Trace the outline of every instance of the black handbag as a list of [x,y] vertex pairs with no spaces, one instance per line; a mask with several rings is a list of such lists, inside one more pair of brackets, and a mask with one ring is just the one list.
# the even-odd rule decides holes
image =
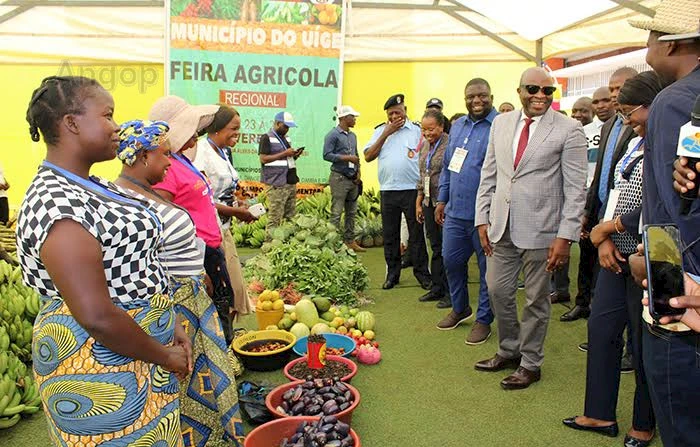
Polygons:
[[243,381],[238,385],[239,403],[242,414],[251,425],[259,425],[268,422],[274,418],[265,405],[265,400],[267,395],[272,389],[249,381]]

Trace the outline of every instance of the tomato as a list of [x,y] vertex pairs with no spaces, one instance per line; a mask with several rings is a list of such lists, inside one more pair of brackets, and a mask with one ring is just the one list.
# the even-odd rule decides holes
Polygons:
[[376,341],[372,343],[372,346],[376,348],[379,348],[379,343]]
[[367,343],[367,339],[363,336],[361,337],[359,337],[358,342],[363,345]]

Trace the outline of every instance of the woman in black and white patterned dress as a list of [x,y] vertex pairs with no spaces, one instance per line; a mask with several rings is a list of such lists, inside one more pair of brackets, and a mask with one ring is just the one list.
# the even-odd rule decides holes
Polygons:
[[113,119],[114,104],[111,95],[94,80],[80,77],[49,77],[33,93],[27,114],[32,140],[39,141],[41,134],[47,146],[47,155],[27,192],[18,216],[17,245],[24,281],[43,296],[42,308],[36,318],[33,336],[33,367],[47,418],[50,436],[55,445],[68,446],[100,445],[113,447],[143,443],[171,446],[181,445],[177,381],[171,371],[184,378],[190,367],[190,343],[181,327],[177,327],[165,273],[156,255],[161,239],[161,221],[148,204],[108,189],[89,175],[90,167],[97,162],[113,159],[116,154],[118,127]]
[[588,323],[588,345],[585,409],[584,415],[565,419],[564,424],[572,428],[597,432],[609,436],[616,436],[618,432],[616,417],[621,368],[620,364],[623,347],[622,335],[625,327],[629,323],[635,371],[636,387],[634,401],[632,426],[624,438],[625,447],[646,447],[654,436],[655,419],[646,378],[642,362],[642,290],[634,281],[627,261],[629,256],[637,252],[639,212],[642,201],[642,184],[645,128],[649,108],[654,98],[662,89],[662,84],[655,72],[647,71],[627,80],[619,92],[618,101],[622,110],[618,113],[626,125],[633,127],[638,136],[631,141],[626,152],[615,167],[614,191],[609,196],[607,208],[613,211],[611,220],[603,221],[593,228],[590,236],[592,244],[598,248],[601,269],[596,282],[595,297]]

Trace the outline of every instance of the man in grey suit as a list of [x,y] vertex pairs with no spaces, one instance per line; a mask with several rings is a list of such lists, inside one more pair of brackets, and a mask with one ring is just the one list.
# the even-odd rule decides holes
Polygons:
[[[551,109],[555,89],[551,76],[542,68],[529,68],[522,74],[518,90],[523,108],[498,116],[494,120],[477,196],[475,224],[478,228],[481,243],[487,256],[487,282],[493,309],[498,323],[499,349],[494,357],[477,363],[474,368],[483,371],[498,371],[508,368],[518,368],[501,382],[503,389],[523,389],[540,379],[540,368],[543,362],[543,346],[550,315],[549,282],[552,272],[568,262],[571,243],[579,240],[584,203],[587,172],[587,142],[581,124]],[[521,323],[518,319],[516,296],[518,274],[522,267],[525,275],[526,302]]]

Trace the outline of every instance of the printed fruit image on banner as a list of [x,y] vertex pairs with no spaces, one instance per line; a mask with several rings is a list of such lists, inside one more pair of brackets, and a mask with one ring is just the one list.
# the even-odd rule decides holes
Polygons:
[[284,110],[292,114],[297,127],[291,129],[286,136],[293,148],[306,147],[301,157],[295,162],[301,183],[316,184],[327,183],[329,165],[322,158],[324,136],[336,125],[335,112],[341,91],[343,38],[341,33],[343,5],[340,0],[303,1],[241,0],[171,0],[169,35],[168,93],[182,97],[192,104],[224,104],[236,108],[241,116],[241,132],[237,145],[232,149],[233,163],[243,181],[259,181],[261,168],[258,152],[260,138],[271,130],[276,113]]

